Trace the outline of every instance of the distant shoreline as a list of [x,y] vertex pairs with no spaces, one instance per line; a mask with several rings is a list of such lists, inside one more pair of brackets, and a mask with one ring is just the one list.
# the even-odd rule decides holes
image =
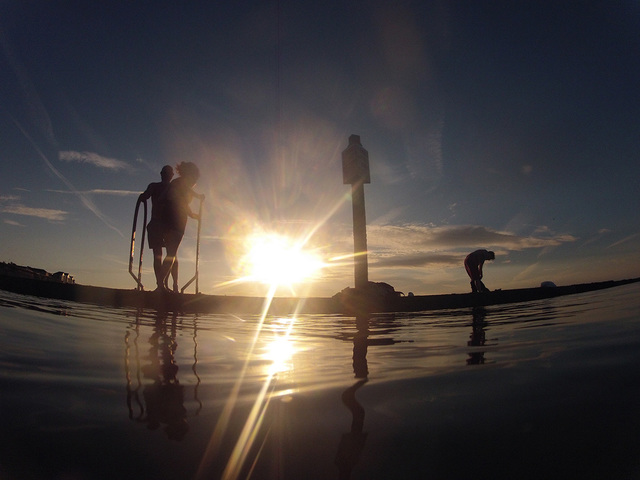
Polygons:
[[20,278],[26,278],[44,281],[67,284],[75,284],[75,280],[73,276],[66,272],[60,271],[53,273],[48,272],[44,269],[18,265],[12,263],[0,262],[0,274]]
[[41,274],[40,270],[30,268],[26,270],[15,266],[9,266],[14,274],[4,275],[1,269],[8,266],[0,264],[0,290],[46,298],[117,307],[143,308],[184,313],[199,313],[264,314],[265,305],[270,315],[309,314],[339,314],[364,318],[377,313],[416,312],[445,309],[466,308],[481,308],[493,305],[526,302],[605,289],[636,282],[640,282],[640,278],[612,281],[549,287],[542,286],[538,287],[477,293],[457,293],[435,295],[393,296],[368,295],[364,292],[350,291],[329,297],[275,297],[268,300],[262,297],[207,295],[209,294],[164,293],[151,291],[118,289],[66,283],[49,276],[44,280],[26,277],[34,272]]

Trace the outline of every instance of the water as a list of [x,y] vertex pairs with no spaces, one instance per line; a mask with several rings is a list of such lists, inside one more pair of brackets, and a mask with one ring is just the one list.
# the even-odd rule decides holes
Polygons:
[[0,479],[206,479],[229,478],[282,479],[489,479],[566,478],[640,479],[640,286],[634,284],[614,289],[535,302],[491,307],[371,317],[368,331],[357,331],[354,317],[304,315],[296,318],[237,317],[230,315],[159,315],[151,311],[106,308],[0,292],[0,441]]

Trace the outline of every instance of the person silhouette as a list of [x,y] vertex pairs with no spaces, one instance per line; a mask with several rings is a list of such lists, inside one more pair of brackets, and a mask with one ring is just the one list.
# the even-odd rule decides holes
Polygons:
[[[139,197],[138,201],[145,201],[150,198],[152,203],[151,218],[147,226],[147,232],[149,248],[153,251],[153,266],[157,284],[157,288],[162,289],[168,288],[167,281],[163,276],[162,270],[163,254],[163,247],[165,247],[166,219],[166,207],[167,191],[172,179],[174,175],[174,169],[169,165],[165,165],[160,172],[161,182],[154,182],[149,184],[144,192]],[[173,286],[174,290],[177,290],[177,263],[172,270]]]
[[483,265],[486,260],[495,260],[495,252],[482,249],[481,250],[477,250],[471,253],[465,258],[464,263],[465,269],[471,280],[470,284],[471,286],[472,292],[489,292],[489,289],[482,283],[483,273]]
[[165,240],[167,254],[162,264],[162,270],[163,286],[171,271],[178,275],[177,252],[185,231],[188,218],[199,219],[198,215],[192,212],[189,205],[193,197],[204,201],[204,195],[195,193],[193,189],[200,175],[198,167],[193,162],[181,162],[176,167],[179,177],[171,181],[166,193],[165,214],[166,227]]

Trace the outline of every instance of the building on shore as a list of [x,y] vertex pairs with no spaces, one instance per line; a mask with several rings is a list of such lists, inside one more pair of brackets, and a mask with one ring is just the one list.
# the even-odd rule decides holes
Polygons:
[[0,262],[0,275],[10,276],[22,278],[28,278],[53,282],[60,283],[74,284],[75,280],[73,276],[68,273],[60,271],[52,274],[43,269],[17,265],[13,263]]

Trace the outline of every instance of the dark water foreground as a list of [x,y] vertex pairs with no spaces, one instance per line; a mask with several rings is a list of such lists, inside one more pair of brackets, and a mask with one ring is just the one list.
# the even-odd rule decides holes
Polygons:
[[0,292],[0,479],[206,479],[229,478],[282,479],[534,479],[565,478],[640,479],[640,285],[634,284],[591,293],[511,305],[372,317],[368,320],[342,316],[248,317],[225,315],[159,315],[153,312],[99,307]]

